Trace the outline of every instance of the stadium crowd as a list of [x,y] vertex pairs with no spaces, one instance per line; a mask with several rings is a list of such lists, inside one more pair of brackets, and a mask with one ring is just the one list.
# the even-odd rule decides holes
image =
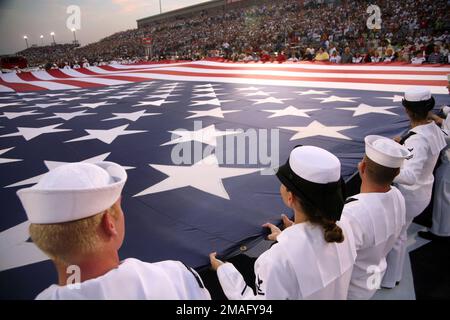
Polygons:
[[[97,42],[81,47],[70,45],[60,45],[44,47],[34,47],[17,53],[29,59],[29,65],[47,67],[81,66],[87,62],[93,65],[114,61],[134,62],[141,60],[159,60],[164,59],[195,60],[211,57],[221,57],[229,60],[246,62],[291,61],[329,61],[333,63],[408,62],[416,64],[429,63],[449,63],[450,30],[448,0],[419,0],[379,1],[382,22],[380,30],[367,28],[367,21],[370,15],[366,11],[371,1],[340,0],[314,1],[283,0],[274,2],[265,0],[251,6],[204,11],[188,16],[153,22],[140,28],[116,33]],[[146,56],[146,51],[141,39],[148,36],[153,39],[151,56]]]

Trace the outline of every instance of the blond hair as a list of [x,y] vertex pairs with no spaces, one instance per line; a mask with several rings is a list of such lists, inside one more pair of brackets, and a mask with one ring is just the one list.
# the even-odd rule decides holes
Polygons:
[[399,174],[400,170],[399,168],[390,168],[379,164],[372,160],[365,154],[364,159],[366,165],[366,172],[371,181],[381,186],[390,185],[398,174]]
[[102,212],[86,218],[74,221],[54,224],[31,224],[29,228],[29,232],[32,240],[40,249],[54,261],[60,262],[68,264],[72,264],[72,257],[76,254],[87,254],[96,252],[101,246],[102,237],[98,230],[104,215],[108,213],[117,219],[118,215],[114,205]]

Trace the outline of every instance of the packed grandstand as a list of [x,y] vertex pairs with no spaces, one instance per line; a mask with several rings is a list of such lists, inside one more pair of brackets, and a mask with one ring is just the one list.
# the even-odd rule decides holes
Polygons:
[[[116,33],[97,42],[80,47],[76,44],[58,44],[50,46],[35,46],[16,53],[28,60],[29,67],[44,68],[77,68],[90,65],[100,65],[112,62],[130,63],[149,60],[196,60],[212,57],[244,62],[327,61],[335,63],[403,62],[416,64],[429,63],[435,64],[449,63],[450,23],[447,0],[418,0],[378,1],[383,21],[381,29],[368,29],[366,25],[368,17],[366,10],[371,1],[331,0],[301,1],[297,0],[261,1],[245,0],[239,1],[217,0],[204,5],[199,5],[170,14],[165,14],[138,20],[138,28]],[[151,38],[151,51],[142,43],[144,38]]]

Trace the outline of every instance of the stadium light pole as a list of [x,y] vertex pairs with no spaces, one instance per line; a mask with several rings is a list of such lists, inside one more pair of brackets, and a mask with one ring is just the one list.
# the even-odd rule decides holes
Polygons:
[[42,35],[40,35],[41,42],[41,46],[45,45],[43,44],[43,40],[44,36]]
[[53,41],[53,45],[57,44],[56,43],[55,40],[55,36],[54,38],[55,34],[56,33],[52,32],[50,34],[52,37]]
[[160,14],[162,13],[162,7],[161,0],[159,0]]
[[77,29],[73,28],[70,30],[73,32],[74,40],[74,44],[78,43],[77,42],[76,35],[76,30]]
[[28,42],[28,38],[25,34],[23,37],[25,41],[27,49],[29,48]]

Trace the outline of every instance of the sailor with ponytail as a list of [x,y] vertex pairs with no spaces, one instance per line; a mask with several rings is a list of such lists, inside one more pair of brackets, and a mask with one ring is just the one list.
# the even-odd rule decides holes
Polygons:
[[254,268],[256,279],[256,293],[247,285],[238,270],[230,263],[224,263],[216,258],[215,253],[210,255],[212,268],[216,270],[220,283],[225,294],[230,300],[249,299],[346,299],[351,276],[356,256],[356,251],[351,227],[347,222],[339,221],[344,207],[343,184],[340,161],[334,155],[323,149],[310,146],[301,146],[295,148],[291,153],[287,163],[278,169],[277,176],[281,182],[280,192],[283,201],[294,213],[294,221],[290,221],[284,215],[283,219],[286,228],[282,231],[272,224],[268,223],[263,226],[270,228],[271,232],[269,239],[278,241],[257,259]]

